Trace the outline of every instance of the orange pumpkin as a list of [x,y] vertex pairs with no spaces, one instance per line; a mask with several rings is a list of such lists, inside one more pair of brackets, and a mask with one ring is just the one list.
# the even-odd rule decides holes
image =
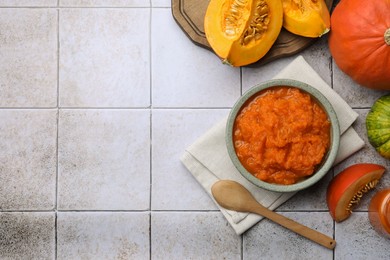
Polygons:
[[372,0],[368,1],[358,0],[342,0],[335,8],[331,16],[331,22],[332,28],[329,37],[329,45],[330,51],[338,67],[345,73],[358,83],[363,86],[374,89],[390,90],[390,0]]
[[222,59],[224,63],[234,66],[244,66],[255,62],[262,58],[270,49],[278,37],[283,24],[283,9],[281,0],[210,0],[205,16],[204,26],[206,37],[210,45],[216,54]]

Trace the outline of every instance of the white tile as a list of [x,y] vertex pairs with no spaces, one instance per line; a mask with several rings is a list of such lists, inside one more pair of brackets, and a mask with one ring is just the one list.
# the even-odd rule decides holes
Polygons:
[[58,0],[0,0],[0,6],[30,6],[39,6],[48,7],[57,6],[57,4]]
[[1,232],[0,241],[0,259],[55,259],[55,214],[47,212],[26,212],[10,213],[0,212],[0,228]]
[[60,75],[59,79],[60,89],[60,106],[65,107],[148,107],[150,103],[150,52],[149,48],[150,42],[150,10],[145,8],[129,9],[88,9],[60,9]]
[[55,204],[56,166],[56,140],[57,130],[56,126],[57,116],[56,110],[45,110],[0,110],[0,200],[0,210],[48,210],[53,209]]
[[317,211],[328,210],[326,198],[326,193],[328,185],[333,176],[333,169],[331,169],[319,182],[312,186],[304,190],[300,191],[296,194],[290,199],[279,207],[278,206],[277,211]]
[[369,221],[367,212],[356,212],[348,219],[340,223],[336,223],[335,230],[335,239],[338,243],[335,249],[335,259],[351,260],[360,259],[379,259],[386,260],[390,258],[389,247],[389,239],[381,236],[374,231]]
[[375,100],[384,95],[388,93],[388,91],[382,91],[369,89],[358,84],[352,80],[349,76],[344,73],[339,69],[333,60],[333,81],[335,91],[339,93],[342,98],[351,106],[355,108],[359,108],[370,107],[374,104]]
[[[333,259],[333,251],[328,249],[277,224],[265,219],[260,222],[244,234],[243,239],[244,240],[243,247],[243,258],[248,260],[253,259],[259,259],[259,255],[264,259]],[[325,212],[287,212],[281,214],[311,228],[331,237],[333,237],[333,222],[329,214]]]
[[0,55],[1,59],[0,66],[0,107],[55,107],[57,104],[57,11],[53,9],[23,9],[5,8],[0,10]]
[[59,0],[59,6],[86,7],[146,7],[150,6],[150,0]]
[[152,259],[158,260],[159,259],[241,259],[241,237],[235,234],[233,230],[228,224],[226,220],[220,212],[166,212],[168,213],[152,212],[151,233],[151,245]]
[[180,161],[180,159],[186,148],[215,124],[227,115],[228,110],[174,110],[162,109],[153,111],[152,120],[152,138],[153,142],[152,153],[152,210],[188,210],[211,209],[216,209],[215,205],[207,194],[196,180]]
[[152,11],[152,71],[153,107],[228,107],[233,105],[240,95],[240,69],[227,66],[222,64],[220,60],[211,52],[192,43],[174,20],[170,9],[164,8],[154,8]]
[[98,213],[64,212],[59,212],[57,223],[57,247],[58,251],[57,255],[58,259],[149,259],[149,213],[123,213],[113,212],[109,213],[105,212]]
[[327,41],[327,37],[322,37],[309,47],[294,55],[287,57],[280,58],[276,60],[261,66],[255,64],[247,67],[243,68],[243,92],[247,91],[251,87],[260,83],[271,79],[275,76],[298,56],[302,56],[313,68],[320,76],[321,78],[331,86],[330,55],[328,50]]
[[170,0],[151,0],[151,3],[152,7],[171,7],[171,5],[172,1]]
[[150,176],[150,112],[146,110],[61,110],[59,121],[59,156],[58,189],[58,208],[65,210],[144,210],[149,208]]

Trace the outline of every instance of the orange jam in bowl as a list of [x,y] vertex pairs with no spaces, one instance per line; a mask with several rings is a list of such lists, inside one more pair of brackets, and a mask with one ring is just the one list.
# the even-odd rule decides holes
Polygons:
[[233,165],[243,177],[257,187],[277,192],[292,192],[302,190],[313,185],[323,178],[332,167],[337,155],[340,143],[340,134],[339,123],[336,113],[328,99],[316,88],[303,82],[290,79],[274,79],[253,86],[240,97],[233,106],[229,114],[226,125],[225,138],[227,151]]
[[267,183],[286,185],[294,184],[311,176],[322,162],[328,151],[331,141],[331,124],[327,114],[322,107],[310,94],[292,86],[278,86],[260,91],[245,102],[235,118],[232,135],[234,148],[237,156],[243,167],[255,177]]

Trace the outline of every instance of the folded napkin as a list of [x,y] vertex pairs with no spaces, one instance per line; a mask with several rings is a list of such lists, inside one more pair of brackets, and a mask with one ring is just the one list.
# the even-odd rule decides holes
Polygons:
[[[293,196],[296,192],[284,193],[273,192],[259,188],[248,181],[240,174],[231,161],[225,143],[225,129],[227,117],[220,121],[190,146],[186,150],[182,156],[181,161],[212,198],[211,187],[214,183],[221,179],[227,179],[237,181],[247,188],[258,201],[264,206],[273,210]],[[338,117],[340,125],[340,147],[336,158],[335,165],[360,149],[364,146],[364,142],[357,134],[351,126],[358,116],[348,105],[332,88],[328,86],[303,58],[300,55],[274,78],[287,78],[301,81],[313,86],[319,90],[331,103]],[[251,227],[263,218],[255,214],[238,212],[225,209],[217,205],[237,234],[241,234]]]

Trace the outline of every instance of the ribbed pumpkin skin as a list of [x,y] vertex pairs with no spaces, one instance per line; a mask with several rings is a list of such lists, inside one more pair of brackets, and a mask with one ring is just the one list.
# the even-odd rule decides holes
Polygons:
[[366,126],[368,139],[372,146],[376,149],[379,154],[385,158],[390,159],[390,95],[385,95],[387,96],[383,96],[376,101],[372,107],[366,118]]
[[[368,1],[360,0],[341,0],[334,10],[331,16],[331,29],[329,37],[329,45],[330,51],[338,67],[345,73],[362,86],[374,89],[390,90],[390,46],[386,43],[385,38],[386,32],[390,34],[390,0],[372,0]],[[390,44],[390,35],[386,36]]]

